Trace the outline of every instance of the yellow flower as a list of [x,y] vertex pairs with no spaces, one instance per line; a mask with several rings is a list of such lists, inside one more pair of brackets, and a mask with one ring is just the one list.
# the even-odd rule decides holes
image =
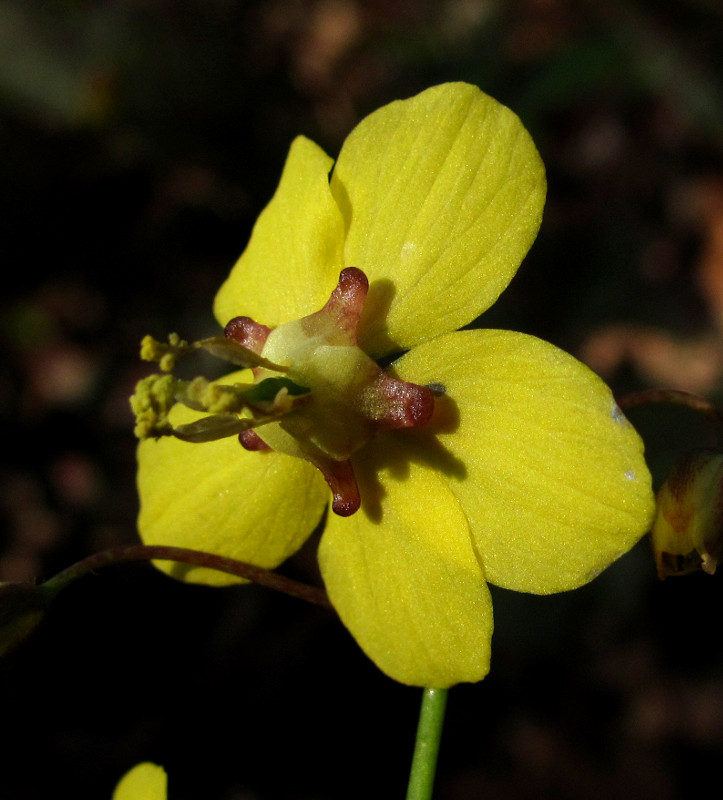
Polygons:
[[162,767],[148,762],[144,762],[135,766],[123,777],[116,787],[112,800],[167,800],[167,776]]
[[[538,232],[545,195],[544,167],[529,135],[515,115],[475,87],[459,83],[436,86],[408,100],[391,103],[365,118],[346,139],[336,164],[314,143],[302,137],[294,140],[276,193],[257,221],[250,242],[216,297],[214,311],[227,336],[272,363],[223,379],[239,408],[239,426],[260,425],[236,438],[192,444],[173,438],[142,441],[139,448],[140,532],[146,543],[194,547],[272,568],[298,549],[320,520],[332,487],[334,513],[329,513],[319,550],[320,569],[333,606],[366,653],[391,677],[408,684],[441,687],[483,679],[489,669],[492,611],[487,581],[514,590],[543,594],[571,589],[588,582],[635,543],[647,531],[654,504],[640,439],[617,407],[606,384],[571,356],[534,337],[502,330],[458,330],[491,306],[511,279]],[[276,368],[299,393],[290,409],[283,389],[261,411],[248,400],[247,386],[273,375]],[[177,404],[163,420],[164,431],[214,439],[213,431],[182,427],[201,415]],[[160,565],[174,577],[223,585],[230,578],[195,567]],[[213,418],[221,427],[237,419],[227,413]],[[384,371],[375,365],[407,350]]]

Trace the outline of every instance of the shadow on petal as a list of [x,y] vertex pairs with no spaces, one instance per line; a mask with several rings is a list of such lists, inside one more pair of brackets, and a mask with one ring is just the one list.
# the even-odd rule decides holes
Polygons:
[[455,401],[446,395],[436,399],[433,417],[424,428],[391,432],[377,438],[352,458],[362,500],[361,512],[374,524],[381,524],[383,517],[383,501],[387,494],[384,485],[386,477],[400,483],[410,479],[410,464],[416,464],[447,477],[460,481],[467,477],[467,468],[463,461],[439,441],[437,434],[454,432],[459,426],[459,410]]
[[[371,281],[358,329],[359,342],[362,349],[374,358],[378,358],[401,352],[403,348],[388,336],[387,319],[391,305],[397,293],[396,287],[393,281],[387,278]],[[364,265],[360,265],[360,269],[364,269]]]

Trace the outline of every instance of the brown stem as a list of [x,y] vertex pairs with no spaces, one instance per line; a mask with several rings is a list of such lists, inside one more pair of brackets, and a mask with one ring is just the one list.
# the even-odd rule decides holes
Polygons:
[[322,589],[304,584],[271,571],[243,562],[217,555],[184,548],[159,545],[130,545],[110,548],[90,556],[65,569],[42,585],[51,591],[59,591],[82,576],[105,566],[127,562],[153,560],[168,560],[216,570],[243,578],[290,595],[327,608],[332,608],[327,596]]

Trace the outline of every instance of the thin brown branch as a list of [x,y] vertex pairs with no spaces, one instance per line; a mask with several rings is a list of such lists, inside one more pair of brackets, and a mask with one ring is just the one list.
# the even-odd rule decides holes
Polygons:
[[131,545],[111,548],[92,555],[63,570],[43,585],[50,589],[60,590],[80,577],[103,567],[126,562],[155,560],[164,561],[172,561],[212,569],[239,577],[326,608],[332,608],[327,596],[323,589],[299,582],[269,570],[230,558],[185,548],[157,545]]

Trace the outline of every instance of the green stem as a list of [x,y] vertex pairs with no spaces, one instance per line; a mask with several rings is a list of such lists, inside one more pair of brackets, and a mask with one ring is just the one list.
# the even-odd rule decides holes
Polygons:
[[185,548],[157,545],[131,545],[111,548],[92,555],[65,569],[43,584],[43,588],[51,592],[58,592],[79,578],[102,567],[125,562],[153,560],[168,560],[213,569],[243,578],[321,606],[331,607],[326,594],[322,589],[304,584],[273,572],[250,564],[221,556]]
[[448,690],[424,688],[414,752],[407,793],[407,800],[429,800],[432,796],[437,760],[445,713]]

